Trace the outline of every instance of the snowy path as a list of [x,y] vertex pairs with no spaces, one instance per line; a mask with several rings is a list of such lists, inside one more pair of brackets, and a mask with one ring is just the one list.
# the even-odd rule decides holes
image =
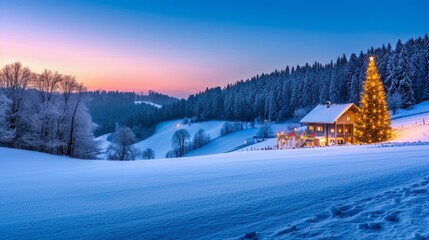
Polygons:
[[307,238],[311,236],[321,238],[375,239],[380,236],[411,239],[429,235],[427,228],[429,224],[428,207],[429,145],[382,148],[356,146],[262,152],[241,152],[190,158],[127,162],[95,161],[81,161],[25,151],[0,148],[0,239],[50,239],[54,238],[111,239],[118,237],[132,239],[237,239],[248,233],[247,238],[251,239],[255,231],[256,237],[274,239]]

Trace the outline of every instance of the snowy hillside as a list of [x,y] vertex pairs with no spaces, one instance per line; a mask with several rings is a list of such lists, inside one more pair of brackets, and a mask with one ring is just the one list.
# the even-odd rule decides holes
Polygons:
[[418,239],[428,237],[429,214],[427,204],[429,200],[429,145],[417,146],[393,147],[380,148],[371,146],[363,146],[301,149],[283,151],[238,152],[189,158],[123,162],[111,161],[83,161],[28,151],[0,148],[0,238],[4,239],[113,238],[142,239],[299,239],[316,238],[374,239],[381,237],[399,239]]
[[211,141],[206,145],[198,149],[192,151],[184,156],[199,156],[213,154],[221,153],[225,153],[233,150],[253,140],[253,136],[255,136],[258,131],[258,128],[251,128],[235,132],[226,136],[219,137]]
[[392,119],[396,119],[409,116],[417,115],[425,113],[428,113],[429,115],[429,101],[425,101],[410,107],[410,108],[405,110],[401,109],[398,109],[397,113],[392,116]]
[[390,141],[404,142],[429,141],[429,100],[421,103],[414,106],[407,110],[403,110],[396,114],[392,116],[392,128],[393,126],[395,137]]
[[[198,156],[210,154],[224,153],[232,151],[243,146],[244,142],[247,144],[251,143],[259,128],[249,128],[224,136],[220,136],[220,131],[225,121],[213,121],[194,123],[190,125],[183,125],[182,120],[178,119],[179,120],[174,120],[163,122],[157,125],[155,132],[152,136],[133,145],[143,151],[147,148],[152,148],[155,152],[155,158],[164,158],[168,151],[172,150],[171,141],[174,132],[180,129],[186,129],[191,135],[191,141],[193,136],[199,129],[203,129],[210,135],[211,141],[206,145],[201,148],[192,151],[186,154],[186,156]],[[96,140],[100,142],[103,152],[98,156],[103,159],[107,159],[105,152],[110,143],[107,138],[110,134],[99,136]],[[287,124],[274,124],[272,129],[287,129]]]
[[191,137],[201,128],[205,130],[209,134],[212,139],[219,137],[221,128],[225,121],[211,121],[198,123],[194,123],[190,125],[183,125],[181,120],[172,120],[170,121],[163,122],[157,125],[155,133],[150,137],[134,145],[142,150],[148,148],[152,148],[155,152],[155,158],[164,158],[168,151],[172,150],[171,142],[174,132],[180,129],[186,129],[190,133]]

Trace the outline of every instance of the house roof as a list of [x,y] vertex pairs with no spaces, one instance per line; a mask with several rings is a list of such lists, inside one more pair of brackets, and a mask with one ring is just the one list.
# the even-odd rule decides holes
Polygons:
[[317,106],[311,111],[302,119],[301,119],[300,123],[327,123],[332,124],[348,110],[352,107],[356,112],[359,108],[353,103],[348,103],[346,104],[330,104],[330,107],[327,107],[327,105],[323,105],[321,104]]

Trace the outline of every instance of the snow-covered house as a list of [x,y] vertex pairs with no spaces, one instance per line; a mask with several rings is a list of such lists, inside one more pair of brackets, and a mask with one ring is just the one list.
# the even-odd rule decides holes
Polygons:
[[331,104],[329,101],[326,105],[321,104],[317,106],[303,118],[300,122],[307,125],[307,129],[314,137],[314,145],[319,146],[334,144],[356,143],[355,142],[353,134],[355,128],[356,118],[356,113],[360,110],[354,103],[340,104]]

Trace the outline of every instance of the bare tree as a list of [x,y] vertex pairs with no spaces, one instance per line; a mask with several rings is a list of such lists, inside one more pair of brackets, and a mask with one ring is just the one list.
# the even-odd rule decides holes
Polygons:
[[136,148],[131,145],[138,141],[136,137],[130,128],[117,125],[116,130],[113,136],[112,144],[110,146],[108,150],[108,159],[113,160],[134,160],[138,156],[139,152]]
[[29,68],[23,66],[18,62],[4,66],[0,73],[0,87],[5,96],[10,100],[6,112],[6,120],[9,130],[14,133],[10,142],[12,146],[16,147],[17,141],[21,134],[19,127],[19,113],[21,109],[21,105],[23,100],[24,93],[31,80],[33,77],[33,75]]
[[76,120],[76,116],[82,99],[82,95],[83,91],[85,91],[86,88],[82,85],[84,84],[78,84],[76,88],[77,96],[76,103],[75,103],[73,112],[71,116],[71,120],[69,134],[69,140],[67,144],[67,148],[66,153],[67,156],[72,156],[73,154],[74,135]]
[[53,94],[58,88],[59,83],[63,80],[63,76],[57,72],[52,72],[51,70],[47,70],[45,69],[41,74],[37,75],[32,84],[35,90],[36,89],[37,91],[41,102],[45,104],[50,102],[52,98]]
[[79,85],[77,82],[75,76],[65,75],[62,80],[63,81],[59,82],[59,90],[62,95],[66,106],[73,92],[74,92],[78,89]]
[[62,108],[61,115],[58,119],[57,124],[57,131],[56,136],[59,142],[68,142],[64,146],[60,146],[59,150],[62,155],[69,151],[67,147],[69,142],[65,139],[67,138],[65,129],[67,128],[67,114],[71,107],[72,101],[71,103],[71,98],[74,92],[78,90],[79,86],[74,76],[65,75],[59,83],[59,91],[62,96],[63,101],[61,106]]
[[178,157],[177,154],[177,152],[175,150],[171,150],[167,152],[165,157],[168,158],[174,158]]
[[172,145],[173,149],[177,151],[177,157],[182,157],[184,156],[187,143],[187,140],[190,139],[190,135],[188,131],[184,129],[180,129],[175,132],[172,138]]

